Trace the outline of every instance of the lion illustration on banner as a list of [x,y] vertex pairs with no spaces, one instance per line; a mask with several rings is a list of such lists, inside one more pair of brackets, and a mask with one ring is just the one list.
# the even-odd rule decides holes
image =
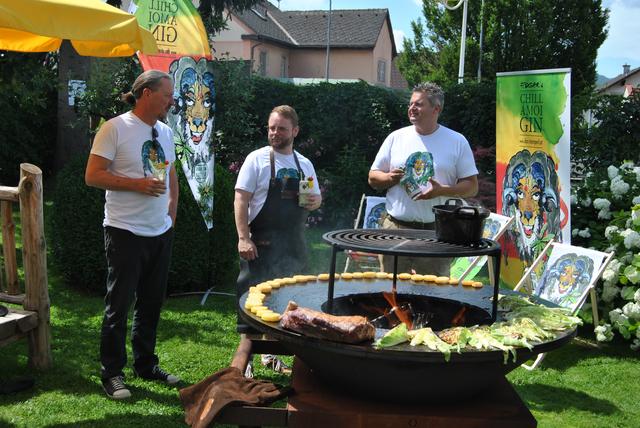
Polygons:
[[558,258],[552,266],[545,271],[534,292],[537,296],[566,308],[573,308],[578,303],[580,298],[590,283],[594,269],[594,261],[590,258],[586,256],[573,253],[567,253]]
[[192,57],[183,57],[171,63],[169,73],[174,78],[174,97],[175,105],[170,118],[170,124],[174,130],[177,142],[177,154],[180,160],[187,162],[191,176],[201,183],[206,182],[206,166],[211,156],[211,140],[214,124],[215,100],[214,77],[211,63],[203,58],[196,62]]
[[546,237],[560,237],[560,201],[558,179],[554,161],[546,152],[536,151],[532,154],[526,149],[515,154],[510,160],[507,166],[503,184],[502,214],[506,216],[515,216],[514,224],[507,233],[506,239],[516,246],[519,256],[526,266],[530,266],[540,250],[540,241]]

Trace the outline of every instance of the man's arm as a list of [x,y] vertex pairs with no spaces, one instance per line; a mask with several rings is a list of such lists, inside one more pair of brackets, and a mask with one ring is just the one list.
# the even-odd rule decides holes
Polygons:
[[385,190],[399,183],[402,178],[404,174],[404,171],[400,169],[394,169],[390,172],[386,172],[379,170],[370,170],[368,177],[368,182],[371,187],[377,190]]
[[169,196],[169,200],[168,213],[172,220],[172,226],[176,227],[175,226],[176,222],[177,208],[179,196],[179,186],[177,174],[175,167],[175,163],[172,163],[169,174],[170,191]]
[[95,187],[106,190],[131,191],[137,192],[151,196],[158,196],[165,193],[166,189],[165,183],[153,177],[133,178],[117,176],[111,173],[108,169],[112,161],[103,157],[94,154],[90,154],[85,173],[85,182],[88,186]]
[[253,195],[252,193],[239,189],[235,189],[234,208],[234,215],[238,238],[238,250],[240,257],[246,260],[253,260],[258,257],[257,249],[250,237],[250,231],[248,221],[249,214],[248,213],[249,203]]
[[424,200],[433,198],[438,196],[465,197],[473,197],[477,195],[478,191],[478,185],[477,174],[469,177],[459,179],[455,185],[442,185],[434,179],[432,177],[429,181],[431,185],[431,189],[421,194],[414,199],[418,200]]

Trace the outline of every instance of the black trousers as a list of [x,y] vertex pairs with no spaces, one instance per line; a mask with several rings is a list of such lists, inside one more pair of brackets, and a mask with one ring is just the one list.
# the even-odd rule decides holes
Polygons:
[[108,268],[107,283],[107,291],[105,297],[105,309],[101,332],[100,354],[101,364],[101,377],[105,379],[115,376],[123,376],[122,370],[127,363],[126,344],[127,317],[130,307],[135,298],[131,338],[135,371],[144,373],[158,363],[158,358],[155,354],[156,334],[162,305],[165,298],[173,237],[173,228],[156,237],[142,237],[125,230],[107,226],[104,230],[105,249]]

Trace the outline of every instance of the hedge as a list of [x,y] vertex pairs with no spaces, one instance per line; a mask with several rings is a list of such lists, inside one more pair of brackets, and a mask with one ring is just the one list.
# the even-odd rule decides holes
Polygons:
[[[186,181],[179,168],[180,197],[179,201],[172,260],[169,272],[169,293],[199,290],[204,290],[214,285],[229,290],[234,288],[238,270],[235,229],[233,215],[233,180],[230,174],[218,165],[215,171],[214,193],[215,197],[213,230],[208,232]],[[104,191],[89,187],[83,182],[87,159],[85,154],[70,161],[58,174],[51,220],[52,224],[51,241],[55,264],[68,284],[76,288],[98,293],[105,292],[106,264],[105,260],[102,223],[104,212]]]

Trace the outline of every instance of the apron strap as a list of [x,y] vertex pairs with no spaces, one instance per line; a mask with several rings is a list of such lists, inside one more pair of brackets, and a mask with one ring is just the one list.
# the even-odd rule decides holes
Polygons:
[[275,178],[275,166],[274,151],[272,148],[270,151],[270,177],[270,184],[273,185]]
[[305,179],[305,175],[301,167],[297,156],[295,150],[293,152],[294,160],[296,164],[299,174],[300,179],[301,181]]
[[[275,162],[274,151],[272,148],[269,155],[270,159],[270,182],[272,185],[275,179]],[[295,150],[293,152],[294,160],[296,164],[298,171],[300,179],[300,180],[304,180],[305,176],[304,172],[301,167],[297,156]]]

